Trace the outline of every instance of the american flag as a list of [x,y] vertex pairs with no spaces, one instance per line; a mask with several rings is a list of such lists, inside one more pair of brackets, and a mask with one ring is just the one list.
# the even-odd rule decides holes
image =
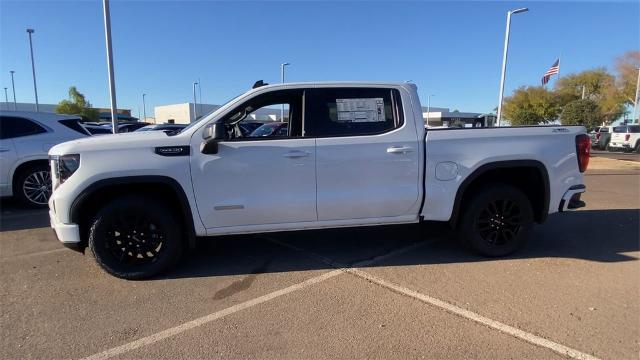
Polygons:
[[549,81],[550,77],[553,75],[558,74],[559,70],[559,59],[557,59],[550,68],[546,72],[541,79],[542,85],[546,85]]

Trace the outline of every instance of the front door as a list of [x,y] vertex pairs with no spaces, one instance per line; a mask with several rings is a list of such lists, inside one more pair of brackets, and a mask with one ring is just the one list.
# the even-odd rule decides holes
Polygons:
[[[206,228],[231,227],[316,221],[315,140],[301,138],[302,108],[302,90],[281,90],[255,96],[233,110],[222,121],[227,124],[227,139],[219,143],[219,152],[213,156],[197,152],[193,154],[191,167],[194,190],[199,213]],[[194,142],[202,141],[195,136]],[[194,144],[193,149],[198,149],[198,144]]]

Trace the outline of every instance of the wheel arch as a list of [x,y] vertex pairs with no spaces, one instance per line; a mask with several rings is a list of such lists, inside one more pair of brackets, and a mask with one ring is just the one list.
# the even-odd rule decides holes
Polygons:
[[497,182],[505,183],[516,186],[519,189],[527,196],[533,208],[534,214],[534,220],[538,223],[543,223],[546,219],[549,211],[550,195],[550,188],[548,171],[542,162],[535,160],[508,160],[488,163],[481,166],[474,171],[462,182],[457,191],[455,198],[450,223],[454,228],[457,224],[464,205],[471,197],[476,189],[488,183]]
[[[132,194],[144,195],[156,197],[161,196],[179,216],[185,237],[185,245],[190,249],[195,246],[195,227],[189,201],[183,187],[174,179],[168,176],[151,175],[147,176],[135,176],[111,178],[100,180],[88,186],[76,197],[71,206],[69,215],[71,222],[78,224],[82,235],[87,233],[90,220],[107,200],[117,196]],[[83,240],[82,248],[86,246],[86,235]]]
[[21,159],[21,161],[17,163],[13,169],[10,174],[10,180],[13,187],[15,181],[16,175],[23,171],[27,168],[36,165],[42,165],[49,166],[48,158],[43,158],[37,157],[35,158],[31,157],[29,158]]

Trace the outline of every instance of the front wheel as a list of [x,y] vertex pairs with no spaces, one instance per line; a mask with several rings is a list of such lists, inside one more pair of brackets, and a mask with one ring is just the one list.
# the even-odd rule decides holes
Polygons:
[[142,279],[151,277],[167,270],[177,263],[182,253],[181,224],[175,220],[176,216],[165,203],[150,198],[139,196],[123,196],[112,201],[100,210],[94,218],[90,225],[88,246],[98,265],[104,270],[110,274],[123,279]]
[[52,183],[50,169],[47,164],[36,164],[28,167],[22,170],[16,175],[13,187],[14,194],[21,203],[26,206],[36,208],[46,208],[52,192]]
[[479,254],[492,257],[505,256],[518,250],[527,240],[530,235],[533,225],[533,213],[529,199],[518,189],[512,186],[504,184],[497,184],[483,187],[475,191],[470,201],[466,202],[458,232],[461,240]]

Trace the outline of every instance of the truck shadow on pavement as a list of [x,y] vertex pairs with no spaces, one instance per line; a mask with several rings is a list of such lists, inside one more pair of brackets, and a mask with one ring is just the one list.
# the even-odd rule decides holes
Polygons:
[[[332,269],[332,265],[322,261],[319,257],[349,267],[360,262],[375,258],[420,242],[425,244],[369,266],[401,266],[492,261],[504,259],[485,258],[471,253],[456,241],[453,233],[445,223],[429,223],[419,225],[412,225],[304,231],[200,239],[196,249],[175,270],[160,278],[185,278],[230,275],[249,275],[253,278],[256,274],[298,271]],[[562,258],[571,258],[601,262],[615,262],[639,260],[624,253],[640,251],[640,209],[611,210],[588,210],[551,215],[545,224],[536,226],[531,241],[515,254],[506,259]]]

